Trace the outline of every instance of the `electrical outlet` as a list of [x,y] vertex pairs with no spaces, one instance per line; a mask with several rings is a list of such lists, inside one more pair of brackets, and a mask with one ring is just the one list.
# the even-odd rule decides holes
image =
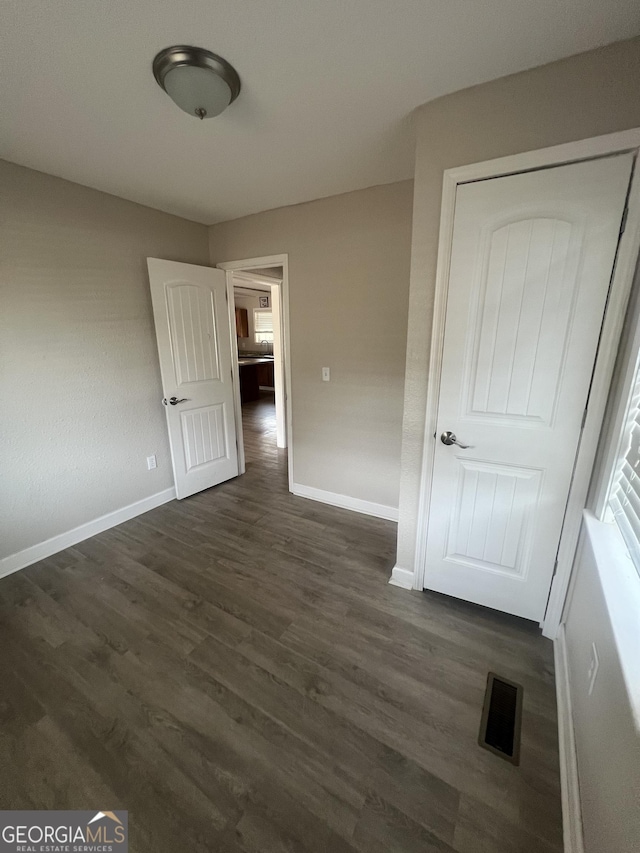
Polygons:
[[590,661],[587,675],[589,680],[588,695],[590,696],[593,691],[599,667],[599,660],[595,643],[592,643]]
[[329,382],[330,380],[330,368],[328,367],[323,367],[322,370],[322,381]]
[[148,470],[152,470],[156,468],[157,466],[157,462],[155,454],[147,457],[147,466]]

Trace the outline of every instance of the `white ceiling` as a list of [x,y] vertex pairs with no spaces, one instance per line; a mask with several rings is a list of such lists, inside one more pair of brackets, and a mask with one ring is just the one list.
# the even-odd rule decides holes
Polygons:
[[[450,92],[639,33],[640,5],[636,0],[1,0],[0,5],[0,157],[205,223],[227,220],[261,210],[412,177],[413,153],[410,113],[419,104]],[[220,117],[202,122],[181,112],[157,86],[151,72],[151,60],[160,49],[175,43],[197,44],[222,55],[238,69],[244,87],[237,101]]]

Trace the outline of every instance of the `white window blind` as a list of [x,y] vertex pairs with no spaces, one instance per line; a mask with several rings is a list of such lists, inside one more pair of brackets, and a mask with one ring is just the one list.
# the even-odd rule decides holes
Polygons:
[[273,342],[273,318],[271,309],[254,309],[254,338],[256,343],[263,341]]
[[636,567],[640,572],[640,363],[636,368],[636,372],[630,396],[624,430],[620,446],[620,452],[609,498],[609,507],[626,543],[630,555]]

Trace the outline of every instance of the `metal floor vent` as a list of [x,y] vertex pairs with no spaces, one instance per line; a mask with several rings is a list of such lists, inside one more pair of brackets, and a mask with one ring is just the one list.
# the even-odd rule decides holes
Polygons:
[[479,738],[479,744],[485,748],[516,765],[519,764],[523,687],[517,684],[490,672],[487,681]]

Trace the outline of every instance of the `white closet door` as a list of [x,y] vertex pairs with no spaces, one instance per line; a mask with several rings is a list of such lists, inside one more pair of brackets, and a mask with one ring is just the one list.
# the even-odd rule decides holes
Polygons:
[[[626,154],[466,184],[457,188],[435,455],[427,539],[425,587],[534,620],[542,620],[545,611],[583,419],[632,168],[632,156]],[[443,443],[440,436],[448,431],[469,448]]]

